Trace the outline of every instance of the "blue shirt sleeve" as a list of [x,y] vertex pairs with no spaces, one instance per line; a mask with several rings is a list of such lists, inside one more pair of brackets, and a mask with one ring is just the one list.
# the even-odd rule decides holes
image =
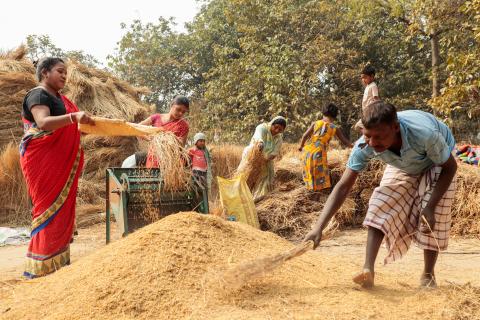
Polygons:
[[443,135],[439,131],[435,131],[426,139],[425,144],[426,154],[429,159],[436,165],[441,165],[445,163],[449,158],[451,153],[451,149],[448,144]]
[[362,171],[368,164],[368,163],[373,156],[373,153],[365,142],[362,136],[355,144],[350,155],[347,163],[347,167],[356,172]]

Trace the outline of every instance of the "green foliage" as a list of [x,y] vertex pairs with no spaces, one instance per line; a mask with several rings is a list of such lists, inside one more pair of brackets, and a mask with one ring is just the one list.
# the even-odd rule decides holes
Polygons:
[[36,61],[44,57],[52,56],[75,60],[80,62],[88,66],[92,67],[96,67],[99,65],[99,61],[95,59],[92,55],[86,53],[81,50],[65,51],[57,47],[52,41],[48,35],[28,35],[26,39],[27,43],[28,52],[28,56],[32,61]]
[[[275,0],[206,0],[199,13],[183,33],[175,32],[172,27],[175,21],[161,18],[157,23],[142,24],[139,20],[129,26],[115,53],[110,59],[110,66],[127,80],[137,85],[148,86],[154,93],[147,99],[162,108],[176,94],[188,94],[195,102],[195,127],[208,132],[221,132],[222,140],[247,141],[256,125],[279,114],[286,116],[289,122],[286,135],[289,140],[296,140],[311,122],[319,118],[322,104],[335,102],[341,109],[339,122],[346,133],[359,118],[363,88],[359,79],[360,69],[369,62],[376,67],[381,97],[396,104],[400,108],[414,108],[443,110],[447,100],[431,101],[433,77],[445,86],[439,99],[462,100],[462,106],[470,110],[465,95],[478,80],[478,10],[478,0],[455,0],[442,2],[431,0]],[[437,37],[439,63],[432,68],[431,36]],[[455,39],[457,32],[461,38]]]
[[452,115],[465,114],[470,118],[477,117],[480,115],[480,0],[466,1],[461,8],[466,17],[461,24],[459,24],[453,37],[446,42],[446,45],[449,49],[446,64],[446,70],[448,74],[441,96],[432,100],[432,105],[445,115],[451,117]]

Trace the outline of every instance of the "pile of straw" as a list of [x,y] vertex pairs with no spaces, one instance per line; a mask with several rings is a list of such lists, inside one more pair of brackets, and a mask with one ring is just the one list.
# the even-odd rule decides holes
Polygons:
[[82,147],[85,153],[85,161],[84,170],[82,178],[96,181],[100,183],[104,181],[106,168],[111,167],[120,167],[125,158],[135,153],[138,149],[138,143],[136,137],[102,137],[85,135],[87,136],[82,137]]
[[26,52],[26,48],[22,46],[16,50],[4,54],[0,54],[0,114],[2,115],[0,118],[0,147],[7,145],[11,141],[19,139],[23,133],[23,127],[20,115],[23,99],[26,93],[31,89],[36,86],[36,81],[34,77],[34,68],[32,63],[25,58]]
[[109,73],[105,71],[85,66],[75,61],[69,61],[68,66],[68,73],[67,84],[64,90],[64,94],[77,104],[80,110],[87,111],[95,115],[116,119],[124,119],[131,122],[137,122],[143,120],[150,115],[152,111],[152,107],[145,106],[140,100],[141,95],[148,93],[148,89],[144,88],[137,88],[132,86],[127,82],[114,77]]
[[184,147],[180,146],[178,139],[173,133],[165,131],[153,136],[148,145],[149,155],[156,159],[159,168],[164,182],[164,190],[173,192],[189,190],[192,182],[192,172],[188,166],[189,162],[188,152]]
[[30,207],[27,189],[20,165],[18,146],[11,141],[10,143],[3,147],[0,154],[0,214],[0,225],[10,224],[17,225],[28,225],[30,222]]
[[[99,116],[124,119],[130,121],[137,121],[145,119],[153,110],[151,106],[144,105],[140,100],[142,94],[148,92],[143,88],[136,88],[117,78],[105,71],[84,66],[74,61],[68,61],[69,70],[67,84],[64,93],[83,110]],[[18,143],[23,133],[23,127],[20,115],[25,94],[37,84],[34,74],[35,70],[34,66],[26,57],[26,48],[22,46],[17,49],[0,55],[0,112],[2,116],[0,120],[0,148],[15,140],[15,146],[9,146],[3,153],[2,157],[18,157]],[[82,137],[82,143],[85,154],[85,170],[79,183],[79,204],[100,206],[104,201],[92,195],[92,190],[98,190],[102,195],[104,188],[105,169],[110,166],[120,166],[124,159],[138,150],[138,141],[134,138],[114,138],[91,137]],[[30,219],[27,197],[22,176],[14,173],[2,174],[0,181],[0,190],[9,190],[2,194],[0,206],[0,220],[11,225],[20,224],[27,224]],[[15,160],[15,170],[20,170],[19,163]],[[18,193],[12,193],[12,190],[19,190]]]
[[335,255],[310,251],[285,263],[271,273],[233,292],[215,291],[211,280],[226,270],[258,257],[273,255],[292,249],[292,244],[269,232],[262,232],[244,224],[228,222],[213,216],[194,213],[180,213],[167,217],[77,260],[49,276],[21,283],[12,288],[0,291],[0,312],[2,319],[118,319],[314,319],[367,319],[377,315],[388,315],[388,319],[478,319],[480,315],[478,304],[480,293],[478,287],[442,285],[438,290],[417,290],[417,279],[409,273],[392,270],[376,270],[381,286],[372,291],[361,290],[351,284],[351,276],[359,270],[361,256],[347,252]]
[[[296,240],[300,239],[310,230],[310,226],[317,218],[330,191],[329,189],[320,192],[318,201],[313,194],[308,192],[303,185],[302,174],[301,153],[290,148],[276,164],[276,187],[273,193],[257,204],[258,215],[263,230],[269,230],[289,239]],[[452,225],[451,234],[456,235],[464,235],[480,237],[480,176],[480,171],[474,167],[459,163],[457,175],[457,186],[452,211]],[[360,226],[366,213],[371,195],[375,187],[379,185],[386,165],[379,160],[373,160],[359,176],[346,202],[334,218],[340,228],[356,227]],[[333,186],[337,183],[343,174],[350,150],[331,149],[328,154],[329,168]]]
[[245,159],[240,164],[238,168],[235,173],[235,175],[243,175],[248,186],[252,193],[255,189],[257,185],[264,177],[267,173],[265,169],[268,160],[265,157],[264,153],[260,148],[260,144],[256,143],[249,151]]
[[451,233],[457,235],[465,235],[474,236],[480,239],[480,172],[479,168],[463,163],[458,163],[457,180],[457,187],[453,204],[452,213],[452,226]]

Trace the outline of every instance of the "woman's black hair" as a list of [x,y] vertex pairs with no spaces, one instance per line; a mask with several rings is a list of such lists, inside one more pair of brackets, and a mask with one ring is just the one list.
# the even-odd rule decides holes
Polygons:
[[188,98],[187,97],[178,95],[179,96],[175,96],[171,103],[171,106],[176,105],[182,105],[189,109],[189,105],[190,103]]
[[285,129],[287,124],[285,119],[281,118],[279,118],[275,120],[272,123],[272,125],[276,125],[277,124],[283,126],[284,130]]
[[338,115],[338,108],[335,104],[331,103],[327,103],[329,104],[324,105],[322,109],[322,113],[323,115],[331,118],[335,120]]
[[36,76],[39,82],[42,81],[42,73],[44,70],[49,71],[51,71],[54,66],[59,63],[65,63],[63,59],[56,57],[47,57],[42,59],[35,63],[34,64],[36,67]]

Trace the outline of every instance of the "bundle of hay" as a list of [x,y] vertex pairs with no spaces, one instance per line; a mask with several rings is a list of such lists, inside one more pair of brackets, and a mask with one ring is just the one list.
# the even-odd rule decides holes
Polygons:
[[249,151],[244,161],[240,165],[234,175],[243,175],[247,184],[249,188],[253,193],[259,181],[263,179],[267,173],[265,167],[268,161],[265,157],[263,151],[259,148],[260,144],[256,143]]
[[105,71],[85,66],[75,61],[68,61],[68,73],[67,84],[64,90],[64,94],[77,104],[80,110],[87,111],[95,115],[116,119],[123,119],[132,122],[137,122],[143,120],[150,115],[153,107],[144,105],[140,100],[141,95],[147,94],[149,91],[145,88],[137,88]]
[[25,58],[26,52],[26,48],[22,46],[16,50],[4,54],[0,54],[0,114],[2,115],[0,119],[0,147],[7,145],[11,141],[19,139],[23,133],[23,127],[20,114],[22,106],[23,99],[26,93],[31,89],[36,86],[36,81],[34,75],[34,68],[32,63]]
[[455,235],[471,235],[480,238],[480,170],[476,167],[462,163],[458,163],[457,180],[457,187],[453,204],[452,213],[452,226],[451,233]]
[[27,189],[20,165],[20,155],[18,150],[18,146],[15,143],[11,142],[2,148],[0,155],[0,205],[0,225],[12,224],[15,225],[28,225],[30,222],[30,207]]
[[148,145],[149,156],[152,156],[155,160],[158,168],[159,168],[164,181],[164,189],[168,191],[184,191],[190,189],[192,181],[192,172],[188,166],[189,160],[188,151],[180,145],[177,137],[171,132],[165,131],[153,136]]

